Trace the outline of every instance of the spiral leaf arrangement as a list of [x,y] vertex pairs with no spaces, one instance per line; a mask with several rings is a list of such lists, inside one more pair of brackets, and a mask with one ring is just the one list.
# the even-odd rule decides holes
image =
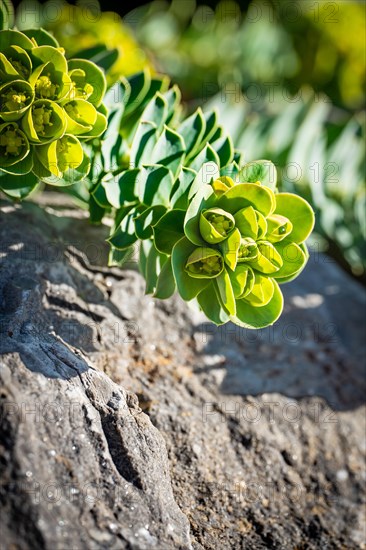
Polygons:
[[261,328],[271,324],[280,316],[284,301],[278,285],[294,279],[303,269],[308,259],[305,241],[313,229],[314,215],[308,203],[297,195],[276,192],[276,167],[269,161],[263,160],[242,164],[240,152],[234,149],[230,138],[219,124],[215,111],[204,113],[199,109],[182,121],[178,88],[167,88],[167,80],[141,73],[127,80],[123,80],[110,89],[105,99],[110,111],[108,128],[100,144],[99,163],[102,167],[96,184],[91,188],[91,199],[98,205],[100,217],[113,207],[114,221],[109,240],[111,246],[110,263],[120,265],[134,254],[138,242],[140,269],[146,280],[146,292],[160,299],[168,299],[176,290],[185,301],[196,300],[208,318],[218,325],[230,321],[247,328]]
[[308,258],[308,252],[304,242],[312,230],[314,222],[313,212],[307,202],[295,195],[284,193],[274,193],[272,189],[257,182],[235,183],[229,176],[220,177],[217,168],[217,179],[212,179],[210,184],[198,185],[194,181],[191,190],[191,201],[186,212],[174,208],[166,213],[153,228],[153,244],[161,259],[162,268],[155,282],[155,295],[164,298],[177,287],[179,294],[186,300],[196,299],[208,318],[217,324],[222,324],[230,320],[246,328],[261,328],[276,322],[282,311],[284,301],[278,285],[294,279],[303,270]]

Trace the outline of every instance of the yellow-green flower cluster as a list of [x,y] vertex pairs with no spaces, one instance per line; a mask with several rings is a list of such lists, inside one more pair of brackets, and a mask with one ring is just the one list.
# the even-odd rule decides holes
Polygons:
[[102,102],[106,87],[105,75],[94,63],[81,59],[66,60],[65,53],[52,36],[41,30],[20,32],[13,30],[0,30],[0,169],[10,174],[23,175],[32,172],[40,179],[55,180],[62,179],[65,173],[79,169],[84,159],[84,152],[80,141],[97,137],[103,133],[107,125],[106,112]]
[[305,241],[313,229],[314,217],[311,207],[304,199],[289,193],[276,193],[270,188],[258,182],[235,183],[228,175],[216,179],[209,185],[201,185],[193,194],[183,221],[181,211],[173,209],[163,216],[154,227],[154,243],[158,250],[171,255],[159,276],[157,287],[166,284],[167,274],[171,272],[172,289],[175,284],[181,297],[188,301],[196,298],[201,308],[209,319],[218,324],[230,321],[247,328],[261,328],[274,323],[282,312],[283,300],[279,285],[297,277],[307,263],[308,255]]

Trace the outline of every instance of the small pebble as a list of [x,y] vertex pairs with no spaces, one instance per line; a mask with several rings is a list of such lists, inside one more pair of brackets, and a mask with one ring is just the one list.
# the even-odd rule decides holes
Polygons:
[[338,481],[343,481],[347,480],[349,476],[347,470],[343,469],[339,470],[338,469],[336,476]]

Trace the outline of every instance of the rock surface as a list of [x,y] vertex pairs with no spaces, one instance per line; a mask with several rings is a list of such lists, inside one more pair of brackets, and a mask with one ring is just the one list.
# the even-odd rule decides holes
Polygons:
[[277,325],[256,333],[228,325],[217,329],[177,297],[160,303],[145,295],[143,279],[132,269],[106,268],[105,227],[91,227],[81,214],[47,193],[44,206],[29,203],[19,206],[3,201],[0,216],[0,394],[1,548],[14,549],[159,549],[313,549],[364,548],[365,418],[364,398],[365,314],[365,292],[324,255],[314,255],[308,269],[294,282],[285,286],[286,310]]

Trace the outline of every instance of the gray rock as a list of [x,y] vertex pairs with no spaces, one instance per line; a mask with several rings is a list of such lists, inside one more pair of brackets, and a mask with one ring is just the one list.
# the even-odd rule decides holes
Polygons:
[[365,380],[363,359],[365,350],[365,292],[324,255],[314,255],[308,269],[296,281],[285,286],[286,311],[278,324],[263,331],[249,332],[230,325],[218,328],[206,322],[200,313],[176,297],[160,303],[144,295],[144,281],[134,269],[106,268],[106,227],[93,227],[59,195],[45,194],[42,209],[36,204],[13,205],[4,201],[0,215],[1,268],[0,273],[0,417],[2,436],[0,447],[2,542],[3,548],[36,549],[215,549],[242,548],[315,549],[362,548],[364,537]]

